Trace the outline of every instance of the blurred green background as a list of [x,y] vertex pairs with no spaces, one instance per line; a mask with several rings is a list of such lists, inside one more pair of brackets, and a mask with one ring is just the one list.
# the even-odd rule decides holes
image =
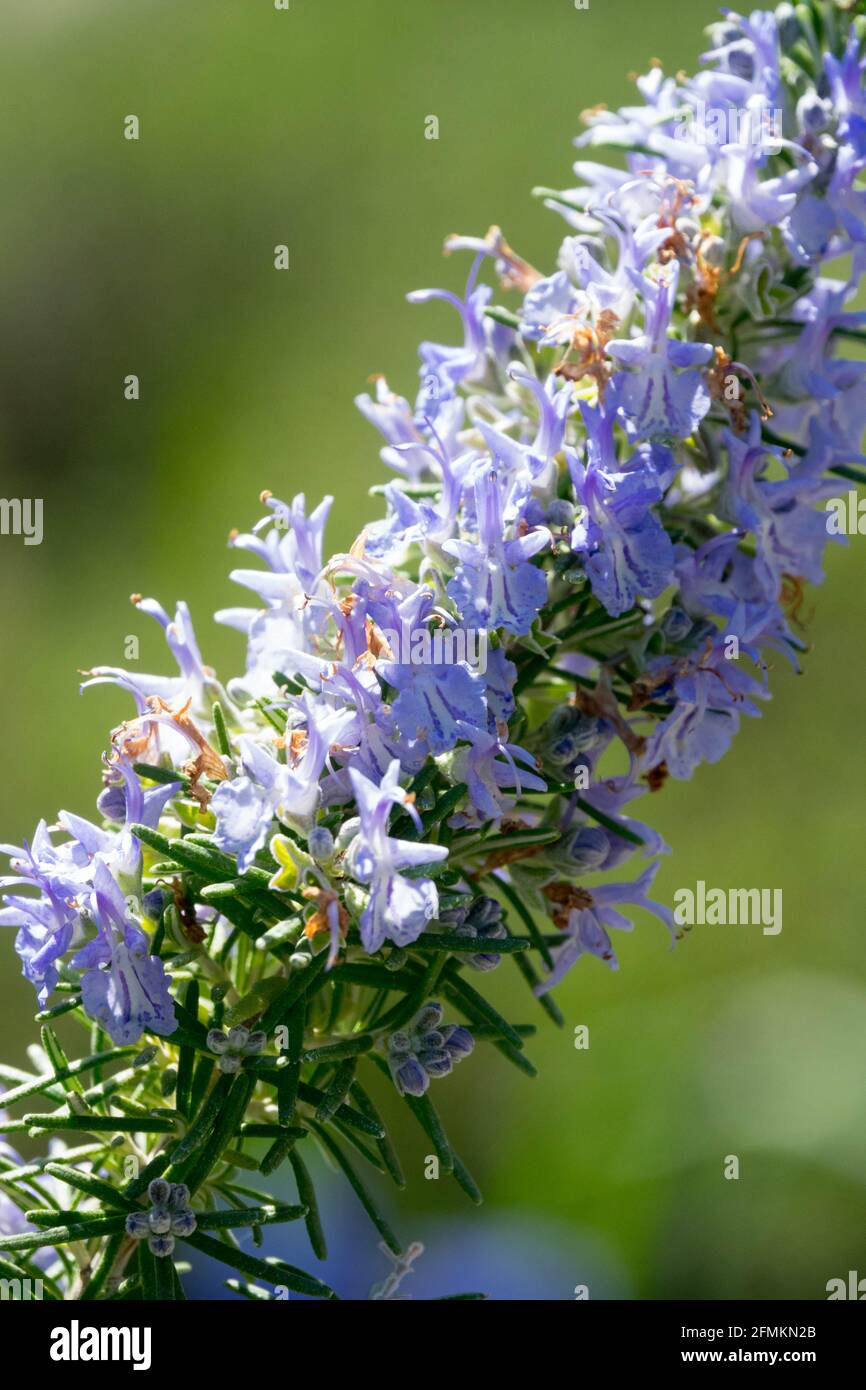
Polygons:
[[[382,476],[377,438],[351,404],[374,371],[413,395],[419,338],[457,335],[449,310],[405,304],[410,288],[461,284],[467,263],[440,257],[444,236],[500,224],[522,255],[550,268],[564,225],[528,195],[533,184],[567,186],[581,109],[630,100],[629,74],[658,54],[670,71],[693,67],[715,5],[706,0],[593,0],[585,12],[566,0],[296,0],[282,13],[268,0],[4,0],[0,71],[7,115],[0,128],[6,194],[0,214],[0,494],[45,498],[45,543],[0,539],[3,752],[0,839],[19,841],[62,807],[90,813],[108,729],[130,711],[120,691],[104,687],[78,697],[76,668],[123,662],[124,637],[141,636],[141,670],[169,670],[159,632],[127,604],[131,591],[190,601],[205,657],[226,676],[241,668],[241,638],[211,623],[213,609],[242,599],[228,581],[227,531],[259,516],[258,491],[335,493],[329,547],[345,548],[372,507],[365,490]],[[686,885],[782,887],[785,911],[782,935],[765,938],[757,928],[697,928],[672,952],[653,918],[619,941],[621,972],[583,961],[559,993],[568,1026],[557,1033],[504,965],[492,985],[511,1016],[541,1023],[530,1050],[541,1076],[530,1082],[493,1053],[468,1061],[437,1095],[451,1132],[488,1197],[479,1213],[448,1183],[423,1180],[424,1145],[405,1134],[411,1185],[395,1217],[403,1234],[424,1239],[442,1291],[472,1282],[502,1296],[570,1299],[580,1283],[595,1297],[823,1297],[827,1279],[866,1267],[866,1039],[863,617],[866,541],[832,551],[827,585],[815,595],[805,676],[774,672],[774,700],[761,721],[747,721],[731,756],[687,785],[670,785],[645,808],[675,847],[656,884],[661,898]],[[32,990],[21,980],[10,933],[3,935],[0,1054],[19,1064],[34,1034]],[[372,1233],[345,1209],[346,1266],[383,1276]],[[290,246],[291,271],[273,270],[275,244]],[[140,376],[141,400],[124,401],[123,377]],[[127,114],[141,118],[140,141],[122,139]],[[590,1025],[590,1050],[573,1048],[575,1025]],[[740,1180],[724,1180],[725,1155],[740,1157]],[[440,140],[424,140],[425,116],[439,117]]]

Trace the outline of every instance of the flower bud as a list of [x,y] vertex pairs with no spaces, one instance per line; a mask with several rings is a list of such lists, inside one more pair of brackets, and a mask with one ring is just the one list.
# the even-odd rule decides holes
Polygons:
[[190,1235],[195,1231],[197,1225],[196,1216],[192,1211],[187,1209],[173,1214],[171,1220],[171,1232],[175,1235],[181,1238],[185,1238]]
[[470,1031],[461,1025],[448,1025],[442,1030],[447,1051],[454,1060],[459,1060],[469,1055],[474,1049],[475,1041]]
[[329,861],[333,856],[335,849],[334,838],[330,830],[323,826],[318,826],[311,830],[308,839],[308,850],[313,859],[321,863]]
[[170,1231],[172,1218],[167,1206],[154,1206],[148,1214],[148,1222],[150,1229],[154,1234],[161,1235]]
[[823,99],[815,92],[809,92],[802,96],[797,104],[797,119],[799,127],[807,134],[820,134],[828,128],[833,118],[833,110],[832,103]]
[[173,1253],[175,1246],[174,1237],[170,1234],[155,1234],[150,1237],[148,1244],[151,1251],[155,1256],[162,1258],[168,1257]]
[[126,1234],[137,1240],[147,1237],[150,1233],[150,1227],[147,1213],[143,1211],[137,1211],[129,1214],[126,1218],[125,1225]]
[[445,1048],[421,1053],[418,1059],[429,1077],[438,1078],[449,1074],[453,1066],[452,1057]]

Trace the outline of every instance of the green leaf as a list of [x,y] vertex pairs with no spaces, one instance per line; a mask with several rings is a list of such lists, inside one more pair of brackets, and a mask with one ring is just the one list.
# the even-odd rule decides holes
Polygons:
[[444,984],[444,989],[454,1003],[465,1012],[490,1024],[519,1050],[523,1048],[523,1041],[520,1035],[489,1002],[452,969],[448,971]]
[[511,954],[528,950],[533,946],[533,941],[528,937],[507,936],[493,940],[480,941],[451,933],[424,932],[412,944],[412,950],[448,951],[460,954],[477,954],[480,950],[493,951],[497,954]]
[[231,1168],[241,1168],[246,1171],[253,1172],[259,1172],[259,1165],[255,1158],[236,1148],[228,1147],[222,1151],[221,1160]]
[[[183,1044],[179,1047],[179,1055],[175,1093],[175,1101],[178,1112],[187,1119],[190,1117],[190,1099],[196,1052],[193,1047]],[[181,988],[182,1004],[185,1012],[198,1020],[199,986],[197,979],[193,978],[185,983]]]
[[133,769],[138,775],[155,783],[166,785],[179,783],[186,790],[189,786],[189,778],[182,773],[157,765],[140,762],[133,763]]
[[281,1126],[291,1124],[296,1107],[301,1070],[301,1058],[303,1050],[306,1019],[306,1004],[303,997],[291,1008],[286,1021],[288,1049],[288,1063],[283,1069],[277,1087],[278,1121]]
[[280,1260],[270,1257],[260,1259],[202,1233],[197,1232],[185,1239],[185,1243],[202,1253],[235,1269],[251,1278],[272,1286],[284,1286],[293,1291],[320,1298],[337,1299],[337,1294],[328,1285],[303,1271]]
[[473,1177],[459,1156],[455,1152],[453,1175],[458,1184],[474,1204],[479,1205],[483,1203],[483,1196]]
[[447,819],[466,796],[468,789],[465,783],[458,783],[445,792],[438,800],[436,806],[432,810],[421,817],[422,829],[420,837],[416,826],[412,823],[411,829],[402,837],[411,840],[416,840],[427,837],[432,829],[438,824]]
[[292,1151],[299,1135],[305,1135],[307,1131],[299,1131],[296,1127],[288,1128],[281,1126],[277,1126],[278,1133],[273,1142],[262,1158],[258,1166],[259,1170],[264,1175],[269,1175],[278,1169]]
[[224,1281],[224,1286],[230,1290],[251,1301],[270,1301],[271,1296],[268,1291],[246,1281],[232,1278]]
[[212,714],[218,750],[223,756],[231,757],[231,746],[221,702],[215,701],[212,707]]
[[114,1115],[100,1116],[91,1114],[81,1115],[57,1115],[45,1113],[32,1113],[24,1116],[23,1121],[31,1137],[37,1137],[43,1134],[72,1130],[87,1133],[109,1132],[128,1133],[175,1133],[175,1124],[171,1120],[147,1115],[131,1117]]
[[47,1245],[54,1246],[87,1239],[95,1236],[115,1233],[124,1230],[126,1217],[121,1214],[108,1217],[96,1216],[71,1224],[63,1224],[42,1229],[38,1231],[0,1237],[0,1249],[26,1251],[37,1249]]
[[534,1064],[521,1052],[516,1049],[508,1040],[495,1040],[495,1046],[509,1061],[530,1078],[537,1077],[538,1071]]
[[24,1269],[4,1258],[0,1257],[0,1274],[5,1278],[21,1279],[23,1277],[27,1277]]
[[[49,1154],[20,1165],[12,1165],[2,1168],[2,1182],[17,1182],[28,1178],[35,1177],[44,1172],[48,1164],[54,1161]],[[104,1143],[93,1143],[64,1150],[64,1158],[68,1161],[81,1158],[89,1158],[96,1154],[103,1154],[105,1147]]]
[[387,1173],[386,1167],[378,1151],[374,1151],[365,1140],[341,1122],[338,1117],[334,1117],[330,1122],[352,1149],[357,1153],[377,1172],[383,1175]]
[[506,899],[507,902],[522,920],[528,931],[536,948],[540,953],[549,970],[553,968],[553,958],[534,919],[523,903],[512,885],[496,875],[491,875],[490,880]]
[[564,1024],[564,1018],[556,1002],[550,994],[536,995],[534,990],[539,983],[539,977],[531,961],[521,956],[517,956],[513,958],[521,974],[526,981],[535,1000],[544,1010],[555,1024],[561,1028]]
[[[216,1103],[217,1113],[213,1119],[208,1118],[204,1139],[196,1144],[192,1157],[172,1168],[170,1176],[172,1181],[184,1181],[193,1194],[209,1175],[226,1147],[230,1143],[245,1112],[256,1083],[256,1076],[246,1071],[226,1077],[232,1084],[223,1090],[220,1077],[201,1112],[202,1117],[212,1104],[215,1093],[220,1092]],[[180,1177],[175,1176],[176,1172],[181,1173]]]
[[3,1094],[2,1099],[4,1108],[25,1097],[42,1092],[51,1086],[63,1081],[68,1077],[77,1076],[115,1060],[133,1055],[138,1049],[134,1047],[120,1047],[92,1054],[78,1061],[69,1063],[59,1071],[37,1077],[7,1091]]
[[390,1250],[396,1255],[402,1255],[402,1247],[386,1219],[380,1212],[345,1153],[323,1126],[314,1123],[313,1127],[321,1141],[334,1158],[346,1177],[370,1219]]
[[98,1254],[81,1274],[84,1281],[81,1297],[82,1301],[95,1300],[101,1292],[113,1267],[125,1238],[125,1231],[118,1231],[107,1239]]
[[403,1099],[430,1140],[443,1171],[449,1174],[454,1171],[455,1157],[438,1114],[428,1095],[417,1097],[405,1094]]
[[55,1077],[63,1086],[64,1090],[68,1092],[73,1091],[80,1095],[83,1095],[84,1088],[78,1076],[70,1073],[68,1060],[59,1039],[53,1029],[45,1024],[40,1030],[42,1046],[54,1070]]
[[401,1000],[377,1021],[377,1030],[394,1031],[400,1028],[414,1016],[428,999],[435,988],[440,976],[448,963],[448,957],[436,952],[424,970],[423,974],[417,981],[411,993]]
[[371,1035],[367,1034],[344,1039],[336,1043],[319,1046],[309,1049],[303,1053],[302,1058],[303,1062],[326,1062],[354,1057],[370,1050],[374,1044],[375,1039]]
[[[406,1182],[398,1156],[390,1137],[385,1133],[376,1143],[386,1169],[398,1187],[405,1188]],[[384,1127],[380,1116],[372,1100],[359,1082],[355,1080],[351,1088],[351,1094],[360,1112]]]
[[638,846],[643,846],[645,842],[642,837],[623,825],[620,821],[608,816],[595,808],[581,796],[575,795],[574,799],[576,806],[588,816],[616,835]]
[[125,1188],[121,1189],[121,1196],[132,1203],[143,1195],[152,1180],[163,1175],[173,1156],[171,1150],[162,1150],[156,1154],[140,1172],[138,1177],[131,1179]]
[[27,1208],[24,1213],[25,1219],[29,1222],[40,1227],[54,1224],[63,1223],[71,1227],[80,1222],[91,1219],[95,1213],[76,1208],[43,1207]]
[[200,845],[187,843],[183,838],[170,839],[159,832],[141,824],[132,824],[129,828],[140,842],[164,858],[199,875],[208,882],[237,877],[237,864],[231,857],[216,849],[207,849]]
[[547,829],[539,828],[511,832],[486,839],[464,851],[456,850],[453,857],[456,861],[481,853],[497,853],[518,849],[540,847],[550,844],[561,838],[561,832],[557,829]]
[[854,483],[859,486],[866,486],[866,472],[846,465],[839,464],[829,467],[828,471],[834,474]]
[[226,1011],[225,1022],[230,1027],[243,1023],[265,1012],[269,1005],[285,991],[286,981],[278,976],[273,976],[259,982],[257,985]]
[[[185,1035],[195,1040],[199,1050],[206,1048],[207,1029],[198,1016],[198,994],[195,990],[190,997],[189,1007],[184,998],[179,997],[175,999],[175,1013]],[[177,1040],[180,1035],[180,1029],[170,1035],[173,1042]]]
[[175,1290],[173,1261],[170,1256],[156,1256],[150,1251],[147,1241],[142,1240],[138,1246],[138,1264],[141,1278],[144,1301],[175,1301]]
[[[177,1172],[190,1155],[208,1139],[216,1123],[227,1102],[237,1075],[221,1073],[205,1100],[199,1113],[191,1127],[175,1148],[173,1156],[173,1172]],[[186,1180],[174,1175],[171,1180],[178,1181]]]
[[194,1074],[190,1094],[189,1109],[190,1117],[194,1117],[197,1113],[207,1091],[216,1065],[215,1057],[205,1054],[199,1057]]
[[62,1182],[104,1202],[111,1206],[127,1210],[131,1209],[132,1205],[128,1198],[109,1183],[91,1173],[85,1172],[60,1162],[50,1161],[45,1166],[45,1171]]
[[74,1010],[80,1006],[82,1002],[80,994],[77,994],[70,997],[66,1000],[50,1008],[37,1012],[34,1016],[35,1021],[40,1022],[52,1020]]
[[357,1065],[357,1057],[349,1057],[338,1065],[330,1082],[316,1110],[316,1118],[322,1122],[326,1122],[334,1116],[339,1108],[345,1101],[354,1078]]
[[252,1207],[224,1210],[196,1214],[198,1231],[282,1223],[297,1220],[307,1216],[307,1208],[303,1205],[275,1204],[267,1204]]
[[279,995],[274,999],[260,1022],[260,1028],[269,1035],[282,1022],[286,1020],[291,1009],[298,999],[309,992],[310,988],[318,981],[327,965],[327,951],[322,951],[306,968],[294,972]]
[[335,982],[355,984],[372,989],[384,989],[390,991],[406,991],[412,987],[403,969],[390,970],[383,966],[369,965],[352,962],[347,962],[334,967],[329,975]]
[[[217,1161],[223,1157],[245,1114],[256,1085],[256,1077],[252,1074],[242,1070],[211,1135],[196,1157],[185,1179],[191,1191],[195,1192],[212,1171]],[[232,1152],[231,1161],[235,1165],[242,1155]],[[251,1160],[250,1166],[254,1170],[258,1165]]]
[[289,1161],[294,1172],[299,1198],[307,1210],[305,1225],[313,1252],[321,1260],[327,1259],[327,1246],[314,1185],[308,1169],[302,1157],[296,1150],[292,1149],[289,1154]]
[[520,320],[513,312],[502,306],[497,306],[487,306],[484,310],[485,315],[495,321],[513,329],[520,329]]
[[[236,1132],[243,1138],[274,1138],[278,1139],[288,1136],[296,1140],[306,1136],[307,1130],[299,1126],[286,1127],[272,1122],[264,1121],[243,1121]],[[253,1168],[258,1168],[258,1164],[253,1164]]]

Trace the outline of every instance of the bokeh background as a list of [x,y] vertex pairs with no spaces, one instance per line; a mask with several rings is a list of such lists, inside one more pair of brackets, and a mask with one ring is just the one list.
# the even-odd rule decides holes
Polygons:
[[[107,731],[129,708],[112,687],[77,695],[77,668],[122,661],[125,636],[141,637],[141,669],[168,669],[160,637],[127,603],[132,591],[191,602],[205,657],[226,676],[241,668],[241,639],[211,622],[212,610],[233,601],[226,534],[258,517],[258,492],[336,494],[329,543],[344,549],[374,507],[365,490],[381,477],[377,438],[351,405],[374,371],[412,395],[419,338],[456,335],[448,310],[407,306],[404,292],[429,284],[459,287],[466,265],[440,257],[447,233],[482,233],[495,221],[528,259],[549,268],[564,226],[529,195],[533,184],[567,186],[581,109],[630,99],[629,74],[658,54],[670,70],[693,68],[715,5],[704,0],[592,0],[588,11],[562,0],[296,0],[279,13],[270,0],[4,0],[0,30],[0,158],[5,173],[0,228],[0,494],[45,498],[45,540],[39,548],[0,538],[0,839],[20,843],[42,815],[92,808]],[[501,1298],[570,1299],[580,1283],[596,1298],[824,1298],[827,1279],[866,1267],[866,1065],[864,595],[866,539],[830,553],[828,583],[811,598],[806,674],[774,671],[774,700],[760,721],[748,721],[726,762],[656,796],[648,808],[676,850],[656,884],[662,897],[685,885],[782,887],[784,931],[769,938],[755,928],[697,928],[672,952],[653,918],[622,942],[618,975],[592,960],[578,966],[559,995],[568,1026],[557,1033],[504,965],[493,983],[506,1012],[541,1025],[530,1050],[541,1076],[530,1082],[494,1053],[469,1061],[436,1094],[452,1136],[487,1194],[477,1211],[448,1182],[423,1179],[424,1144],[401,1130],[410,1188],[392,1207],[399,1232],[428,1246],[405,1290],[417,1297],[475,1287]],[[327,1271],[343,1293],[359,1297],[389,1268],[366,1221],[336,1180],[325,1207],[334,1254]],[[19,1064],[33,1035],[33,993],[19,976],[10,933],[0,939],[0,1054]],[[273,270],[275,244],[290,246],[291,271]],[[137,144],[121,138],[126,114],[142,122]],[[141,377],[141,400],[124,400],[126,374]],[[219,1279],[202,1268],[197,1288],[219,1296]],[[576,1025],[590,1025],[590,1050],[573,1048]],[[740,1157],[739,1181],[722,1177],[726,1155]],[[424,140],[425,116],[439,118],[440,140]],[[294,1231],[282,1251],[307,1263]]]

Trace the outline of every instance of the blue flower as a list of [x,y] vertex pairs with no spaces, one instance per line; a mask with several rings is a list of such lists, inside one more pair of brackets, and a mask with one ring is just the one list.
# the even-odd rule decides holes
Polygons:
[[514,663],[510,661],[502,647],[497,647],[487,652],[487,665],[484,673],[485,687],[485,695],[488,709],[491,733],[496,730],[497,726],[508,723],[516,708],[516,703],[513,690],[517,675],[517,669]]
[[[407,599],[392,608],[383,634],[396,644],[397,650],[376,662],[376,672],[398,693],[391,710],[392,726],[403,739],[417,745],[419,752],[439,755],[454,747],[461,723],[480,729],[486,728],[488,716],[483,675],[472,671],[467,661],[435,662],[434,630],[429,625],[433,615],[431,591],[420,585]],[[441,645],[443,635],[441,618],[438,633]]]
[[[644,758],[645,767],[654,768],[663,763],[674,778],[688,780],[700,762],[716,763],[725,755],[738,728],[740,714],[757,717],[760,712],[754,702],[755,698],[767,698],[766,689],[735,661],[726,659],[724,637],[720,637],[695,659],[671,664],[670,689],[676,700],[672,713],[655,727],[647,743]],[[657,687],[663,695],[664,688],[660,680]]]
[[670,852],[670,848],[658,831],[649,825],[623,813],[629,802],[646,793],[646,786],[636,781],[638,763],[633,759],[629,773],[595,782],[581,794],[582,804],[587,808],[586,812],[570,802],[561,824],[565,857],[573,866],[573,873],[609,872],[617,868],[635,852],[634,843],[607,826],[600,825],[591,817],[591,811],[596,811],[640,839],[642,843],[640,853],[644,858]]
[[443,665],[405,664],[383,661],[377,667],[385,678],[399,693],[392,707],[394,725],[405,738],[416,741],[435,756],[450,750],[458,739],[461,723],[480,729],[487,723],[487,709],[484,697],[484,680],[464,663]]
[[742,651],[759,667],[762,663],[761,648],[769,647],[779,651],[796,666],[795,650],[803,644],[793,633],[775,596],[775,582],[768,587],[766,574],[741,547],[743,532],[733,531],[706,542],[695,550],[687,546],[678,547],[676,573],[680,588],[679,597],[682,608],[669,610],[674,615],[667,627],[669,632],[676,626],[677,636],[670,639],[674,644],[694,649],[716,639],[715,622],[707,630],[706,619],[721,618],[725,637],[736,636]]
[[399,784],[400,764],[394,759],[379,786],[352,767],[350,775],[359,815],[359,829],[347,852],[346,861],[351,876],[368,890],[368,899],[360,919],[362,941],[367,952],[373,955],[388,938],[398,946],[407,946],[417,938],[438,911],[438,893],[431,879],[407,877],[399,871],[435,863],[447,857],[448,851],[444,846],[401,840],[389,836],[387,829],[393,805],[402,805],[421,830],[420,819]]
[[531,564],[531,559],[549,544],[551,534],[543,527],[506,541],[504,534],[502,486],[497,471],[489,468],[480,471],[475,484],[475,500],[478,541],[447,541],[442,548],[458,561],[458,567],[447,587],[448,596],[454,601],[464,622],[486,630],[500,627],[517,636],[527,633],[548,596],[545,573]]
[[667,907],[649,899],[647,895],[661,861],[655,861],[633,882],[604,884],[589,890],[564,884],[563,905],[553,918],[563,931],[563,944],[554,948],[553,955],[554,964],[550,973],[535,989],[536,995],[543,995],[560,982],[580,957],[589,954],[601,959],[614,970],[618,968],[618,962],[609,934],[610,929],[633,930],[633,922],[617,909],[623,904],[630,904],[648,911],[660,919],[668,929],[673,941],[675,934],[673,914]]
[[244,871],[263,847],[270,831],[281,796],[286,769],[248,737],[241,737],[239,741],[240,761],[243,771],[241,775],[220,784],[211,800],[210,808],[216,819],[214,842],[218,848],[236,857],[239,870]]
[[376,382],[376,401],[366,393],[355,398],[355,403],[365,418],[377,428],[389,443],[379,452],[383,462],[411,482],[426,481],[436,476],[437,446],[445,445],[449,458],[456,443],[456,434],[463,421],[464,409],[463,400],[456,398],[442,404],[437,415],[435,433],[426,422],[419,423],[407,401],[391,392],[384,378],[379,377]]
[[455,347],[424,341],[419,348],[422,383],[416,407],[419,416],[437,422],[443,407],[453,399],[458,386],[478,380],[485,373],[489,335],[498,327],[485,319],[484,310],[493,295],[490,286],[476,284],[478,271],[487,252],[481,250],[474,260],[463,299],[446,290],[426,289],[411,292],[407,297],[410,303],[425,303],[434,300],[441,300],[452,305],[460,315],[464,331],[464,343]]
[[[451,821],[455,826],[495,824],[516,805],[516,798],[524,791],[545,791],[547,783],[535,773],[536,763],[533,754],[518,745],[503,741],[498,735],[466,725],[458,725],[457,730],[461,738],[466,740],[466,746],[461,745],[455,752],[451,766],[451,774],[455,781],[467,783],[468,806]],[[514,795],[508,796],[505,789],[511,789]]]
[[219,784],[209,805],[216,819],[214,843],[225,852],[236,856],[240,871],[247,869],[265,843],[275,818],[305,834],[312,827],[321,798],[320,779],[332,742],[338,739],[351,722],[352,712],[348,710],[321,710],[307,694],[298,704],[306,726],[297,730],[301,751],[290,766],[273,758],[250,737],[243,736],[239,739],[241,775]]
[[5,894],[6,907],[0,911],[0,924],[17,925],[16,950],[22,962],[22,973],[35,986],[40,1004],[44,1007],[58,980],[58,964],[82,933],[83,915],[88,913],[97,871],[102,881],[120,879],[130,892],[138,887],[141,857],[138,843],[128,829],[136,821],[154,828],[167,801],[181,789],[179,781],[145,791],[128,758],[116,755],[107,763],[106,788],[99,800],[105,813],[123,823],[119,831],[103,829],[82,817],[61,810],[57,823],[72,837],[56,846],[44,821],[39,824],[31,844],[20,848],[9,845],[0,847],[12,859],[13,874],[0,879],[0,889],[20,885],[38,888],[39,897]]
[[[837,486],[833,481],[815,474],[814,461],[794,464],[784,459],[781,451],[762,442],[760,419],[753,413],[747,435],[741,437],[725,430],[723,438],[730,458],[725,500],[726,513],[733,522],[755,535],[758,549],[756,571],[771,598],[778,597],[784,574],[800,576],[816,584],[823,579],[822,554],[828,539],[826,514],[814,505],[831,495]],[[773,479],[765,476],[771,459],[785,463],[787,477]],[[818,448],[822,441],[814,436]]]
[[513,366],[508,370],[511,379],[530,393],[538,409],[538,421],[531,441],[515,441],[501,429],[497,429],[481,420],[477,425],[491,452],[498,471],[518,496],[530,486],[547,492],[555,482],[556,474],[555,458],[562,450],[568,412],[572,403],[571,388],[551,373],[543,385],[534,374]]
[[[246,550],[258,556],[267,564],[272,575],[295,576],[308,588],[312,588],[319,576],[324,564],[323,551],[324,530],[333,501],[331,496],[324,497],[308,518],[304,493],[297,494],[288,505],[266,491],[261,497],[269,512],[253,528],[253,533],[234,535],[231,542],[234,548]],[[264,572],[258,572],[262,597],[269,599],[283,596],[278,583],[271,585]],[[257,588],[254,581],[249,587]]]
[[613,617],[629,610],[639,596],[654,598],[671,583],[674,550],[668,535],[652,508],[660,499],[661,489],[651,455],[636,454],[627,465],[617,463],[613,409],[602,410],[583,405],[583,414],[588,433],[586,469],[571,463],[577,494],[585,509],[571,535],[571,549],[585,557],[585,568],[595,595]]
[[[97,808],[108,821],[122,823],[124,829],[136,822],[155,829],[165,807],[181,788],[182,780],[161,784],[145,789],[129,758],[121,754],[117,754],[106,762],[103,791],[97,799]],[[62,812],[60,818],[62,824],[80,839],[79,828],[87,823],[67,812]],[[110,843],[112,835],[91,826],[91,831],[100,837],[103,851]]]
[[606,351],[629,371],[615,379],[620,387],[618,401],[631,429],[638,438],[666,440],[689,437],[710,409],[710,398],[705,379],[692,368],[709,364],[713,350],[710,344],[688,343],[668,336],[676,296],[679,273],[679,263],[673,262],[666,268],[658,271],[656,280],[632,271],[631,277],[643,300],[645,308],[645,332],[631,339],[616,339],[608,343]]
[[44,1007],[58,980],[57,964],[67,952],[79,927],[79,896],[85,892],[91,876],[91,857],[83,844],[73,839],[55,847],[45,821],[40,821],[31,843],[20,848],[5,844],[0,850],[10,856],[13,873],[0,879],[0,887],[7,888],[15,885],[34,886],[40,891],[37,897],[5,893],[6,908],[0,910],[0,923],[19,927],[14,947],[22,962],[22,974],[35,986],[40,1005]]
[[72,968],[83,970],[81,989],[84,1011],[103,1027],[117,1045],[134,1044],[145,1030],[161,1035],[171,1035],[177,1025],[169,987],[170,980],[160,959],[148,954],[148,937],[131,918],[123,893],[105,865],[101,862],[96,864],[89,906],[98,934],[71,959]]
[[824,68],[829,86],[829,97],[839,122],[837,137],[841,143],[851,146],[858,156],[866,158],[866,94],[864,90],[864,76],[866,72],[866,59],[860,59],[861,37],[856,27],[852,24],[849,30],[845,50],[841,60],[832,53],[824,54]]
[[45,872],[38,860],[50,839],[44,822],[39,822],[32,847],[1,846],[2,852],[13,856],[13,865],[19,872],[0,878],[0,887],[5,889],[16,884],[34,885],[41,890],[38,897],[4,893],[5,907],[0,910],[0,924],[18,927],[14,948],[22,962],[22,973],[36,989],[40,1006],[44,1008],[59,979],[57,964],[70,948],[78,923],[78,915],[73,900],[81,882],[70,873]]
[[237,568],[230,573],[233,581],[256,592],[264,603],[257,608],[235,607],[217,611],[216,620],[247,634],[247,660],[245,676],[228,684],[231,691],[244,704],[249,695],[271,697],[274,693],[273,673],[294,675],[314,648],[330,618],[332,593],[322,572],[324,529],[333,499],[327,496],[307,517],[305,495],[299,494],[288,504],[264,493],[269,512],[249,533],[233,536],[231,543],[235,549],[245,550],[264,561],[268,569]]
[[190,700],[193,712],[198,713],[209,707],[209,699],[224,697],[212,669],[203,664],[188,607],[183,601],[177,603],[174,620],[170,618],[162,606],[154,599],[142,599],[136,596],[133,600],[140,611],[156,619],[163,628],[168,647],[178,666],[179,674],[173,677],[129,672],[121,668],[102,666],[93,668],[81,686],[82,690],[91,686],[106,683],[116,684],[133,694],[140,715],[146,711],[148,698],[156,696],[168,703],[185,703]]
[[[803,161],[799,166],[789,169],[783,174],[762,180],[761,174],[765,166],[766,152],[752,145],[744,145],[734,150],[729,146],[727,165],[727,192],[731,202],[731,217],[735,230],[741,235],[754,234],[770,226],[781,225],[786,231],[791,215],[795,212],[801,191],[818,174],[818,166],[806,156],[799,147],[792,147]],[[788,142],[779,141],[780,146]]]

